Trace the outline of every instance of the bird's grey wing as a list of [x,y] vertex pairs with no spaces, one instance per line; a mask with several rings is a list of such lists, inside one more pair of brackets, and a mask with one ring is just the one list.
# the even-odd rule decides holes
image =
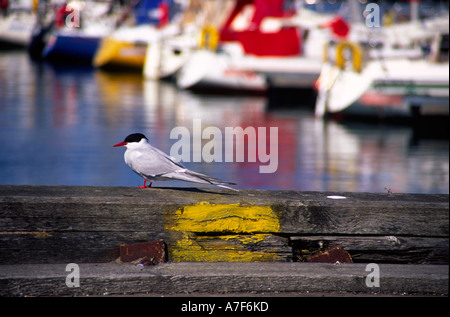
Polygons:
[[126,163],[130,166],[130,168],[140,175],[144,177],[157,177],[163,174],[173,172],[179,169],[185,169],[181,164],[176,162],[170,157],[163,152],[153,147],[146,148],[148,149],[138,151],[134,151],[127,155],[125,158]]
[[127,163],[134,171],[143,177],[147,177],[161,179],[170,179],[207,184],[211,184],[226,188],[233,189],[224,185],[237,185],[234,183],[228,182],[186,169],[183,165],[175,161],[169,156],[163,152],[153,147],[149,147],[143,151],[137,151],[130,156]]
[[211,184],[228,188],[230,188],[222,185],[237,185],[231,182],[225,181],[203,174],[189,170],[179,163],[175,162],[174,159],[163,152],[155,148],[152,148],[160,155],[165,158],[168,167],[167,172],[162,172],[157,176],[166,178],[199,183]]

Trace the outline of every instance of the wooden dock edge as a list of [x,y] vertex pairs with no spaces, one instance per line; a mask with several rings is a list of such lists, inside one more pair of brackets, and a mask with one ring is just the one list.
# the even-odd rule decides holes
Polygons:
[[366,193],[343,193],[255,190],[242,190],[238,192],[213,188],[157,188],[143,189],[127,187],[41,186],[14,186],[0,185],[0,264],[79,263],[98,263],[114,261],[119,255],[119,245],[148,241],[165,240],[168,260],[176,262],[280,262],[305,261],[312,255],[338,245],[349,253],[354,262],[448,264],[449,234],[449,195]]
[[247,263],[243,262],[225,263],[208,263],[196,262],[166,263],[154,266],[141,267],[131,264],[113,263],[91,263],[79,264],[79,287],[68,287],[66,283],[70,270],[66,271],[66,264],[37,264],[0,266],[0,296],[86,296],[91,295],[104,296],[108,295],[187,296],[196,296],[204,294],[234,296],[282,296],[286,294],[300,296],[338,296],[342,295],[385,296],[448,296],[448,265],[405,265],[379,264],[380,275],[379,286],[369,287],[365,280],[371,279],[366,264],[284,263]]
[[[237,192],[213,188],[153,188],[61,186],[18,186],[0,185],[0,295],[23,296],[138,294],[279,294],[329,294],[448,295],[449,211],[449,195],[371,193],[244,190]],[[167,263],[144,267],[118,262],[121,246],[146,241],[163,241],[167,248]],[[341,246],[354,262],[336,264],[303,262],[318,251],[326,253],[327,247],[335,245]],[[65,283],[68,273],[65,266],[73,262],[80,267],[80,287],[69,288]],[[369,272],[365,270],[369,262],[380,266],[380,287],[367,287],[365,282]]]

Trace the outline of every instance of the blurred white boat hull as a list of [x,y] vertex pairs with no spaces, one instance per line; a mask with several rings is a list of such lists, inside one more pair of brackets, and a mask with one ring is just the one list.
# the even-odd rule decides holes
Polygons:
[[192,54],[177,76],[177,86],[183,89],[213,89],[217,88],[231,90],[262,92],[267,89],[267,84],[264,76],[247,70],[235,67],[230,57],[224,54],[219,54],[206,50],[199,50]]
[[30,12],[26,11],[16,11],[11,13],[7,16],[0,19],[0,47],[13,48],[26,48],[30,42],[33,30],[36,23],[36,15]]
[[449,63],[431,63],[424,60],[411,60],[405,59],[380,60],[369,61],[364,69],[360,72],[349,70],[343,70],[329,64],[324,65],[320,79],[319,93],[316,103],[316,116],[322,116],[326,113],[334,114],[339,113],[351,115],[390,117],[409,117],[416,114],[424,116],[433,115],[449,115],[448,101],[449,97]]
[[195,37],[189,34],[182,34],[184,35],[170,36],[166,38],[163,36],[158,40],[148,45],[145,58],[143,74],[146,79],[159,79],[174,76],[187,61],[192,53],[196,46]]

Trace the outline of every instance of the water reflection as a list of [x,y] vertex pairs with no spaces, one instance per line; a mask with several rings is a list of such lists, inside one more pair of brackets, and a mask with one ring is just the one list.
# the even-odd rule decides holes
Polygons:
[[[220,178],[237,182],[241,188],[383,192],[387,186],[394,192],[449,193],[448,140],[421,140],[413,143],[413,131],[408,127],[383,126],[360,124],[344,124],[315,120],[311,110],[301,108],[288,110],[267,110],[267,100],[263,97],[197,95],[186,91],[179,91],[171,83],[146,81],[138,74],[107,73],[90,69],[61,69],[48,65],[31,63],[26,54],[14,52],[0,54],[0,142],[2,146],[0,157],[0,184],[118,185],[133,186],[141,183],[139,177],[133,174],[123,162],[123,151],[111,147],[131,132],[144,132],[154,145],[168,153],[175,142],[168,137],[175,126],[186,126],[192,132],[193,119],[201,119],[202,127],[215,126],[222,130],[226,127],[278,127],[278,141],[279,159],[277,172],[272,174],[259,174],[260,162],[240,162],[184,163],[188,168]],[[187,182],[159,182],[155,186],[192,186]]]

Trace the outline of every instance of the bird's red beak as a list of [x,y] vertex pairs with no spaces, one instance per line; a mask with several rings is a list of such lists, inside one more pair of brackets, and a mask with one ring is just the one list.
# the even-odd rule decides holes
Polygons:
[[127,145],[127,142],[121,142],[119,143],[112,146],[114,147],[123,146]]

